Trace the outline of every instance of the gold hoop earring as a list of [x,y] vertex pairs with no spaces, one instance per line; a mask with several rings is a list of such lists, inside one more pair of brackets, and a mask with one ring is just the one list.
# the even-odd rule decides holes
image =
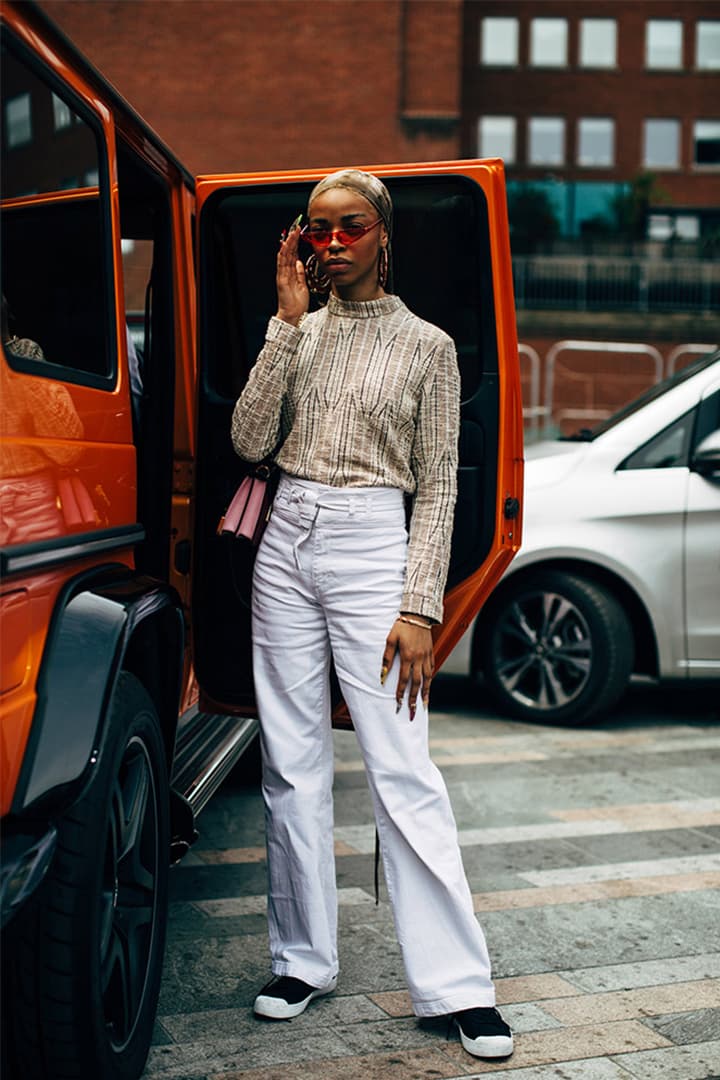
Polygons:
[[312,254],[307,261],[305,265],[305,272],[309,290],[314,296],[323,301],[327,300],[330,289],[330,278],[321,272],[319,264],[316,254]]
[[388,279],[389,261],[388,252],[386,247],[382,247],[380,251],[378,263],[378,283],[380,287],[384,289]]

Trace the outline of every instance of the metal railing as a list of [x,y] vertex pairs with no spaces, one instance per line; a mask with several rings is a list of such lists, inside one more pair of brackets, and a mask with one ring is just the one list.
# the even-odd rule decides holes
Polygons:
[[640,260],[629,258],[589,257],[517,256],[512,259],[516,303],[519,308],[586,310],[689,311],[711,311],[720,309],[720,263],[684,260]]
[[[711,352],[717,345],[698,343],[688,343],[672,347],[665,360],[656,346],[635,342],[609,342],[568,339],[554,343],[546,354],[543,363],[536,349],[524,343],[518,345],[523,395],[523,414],[528,441],[555,434],[567,421],[576,420],[598,421],[610,415],[626,401],[605,401],[595,395],[596,383],[604,378],[613,379],[617,389],[619,375],[626,378],[633,391],[628,398],[635,396],[638,381],[647,382],[648,386],[658,382],[666,375],[672,375],[680,359]],[[582,371],[573,370],[572,366],[559,364],[559,358],[577,354],[610,354],[624,357],[627,363],[623,372],[603,372],[596,369]],[[573,401],[558,405],[555,400],[559,373],[575,383],[576,392]]]

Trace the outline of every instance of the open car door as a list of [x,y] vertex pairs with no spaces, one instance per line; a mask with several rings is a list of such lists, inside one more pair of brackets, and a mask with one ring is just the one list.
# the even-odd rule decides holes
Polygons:
[[[520,545],[522,474],[522,419],[512,278],[503,167],[499,160],[467,161],[370,167],[387,185],[394,203],[393,269],[386,291],[396,293],[415,314],[443,328],[456,342],[462,384],[459,489],[443,624],[435,630],[436,667],[440,666],[487,597]],[[195,541],[192,608],[195,665],[204,709],[215,712],[254,711],[250,638],[250,554],[242,544],[216,535],[216,525],[243,474],[243,464],[234,453],[230,437],[231,412],[262,346],[269,317],[276,311],[275,266],[279,234],[306,206],[312,186],[331,169],[298,172],[204,177],[197,180],[199,311],[199,371]]]

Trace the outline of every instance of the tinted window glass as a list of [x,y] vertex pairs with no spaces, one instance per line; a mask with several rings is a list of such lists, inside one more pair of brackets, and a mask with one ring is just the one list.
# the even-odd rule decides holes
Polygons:
[[716,391],[702,400],[698,409],[696,425],[693,434],[693,445],[697,446],[707,437],[720,429],[720,391]]
[[[387,289],[398,294],[413,312],[446,330],[456,342],[465,400],[475,392],[485,371],[497,371],[497,361],[491,273],[489,250],[487,207],[480,187],[463,177],[439,178],[390,178],[386,181],[394,202],[393,275]],[[201,273],[204,355],[206,390],[227,399],[236,399],[263,344],[268,319],[276,310],[275,265],[279,234],[306,206],[311,184],[284,184],[273,187],[245,187],[216,195],[202,213],[203,250],[210,253],[210,264]]]
[[[7,302],[11,340],[5,352],[12,366],[70,381],[108,386],[112,372],[110,318],[112,306],[108,292],[106,172],[96,132],[67,91],[44,81],[3,39],[2,55],[3,138],[2,143],[2,259],[3,294]],[[13,345],[16,340],[34,342],[35,348]]]
[[685,466],[687,462],[689,443],[696,411],[692,410],[684,415],[667,428],[658,434],[642,447],[625,460],[622,469],[652,469]]

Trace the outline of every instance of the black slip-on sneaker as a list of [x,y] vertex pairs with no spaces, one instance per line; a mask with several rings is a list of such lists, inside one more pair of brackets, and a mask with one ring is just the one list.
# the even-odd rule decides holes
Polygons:
[[254,1014],[269,1019],[291,1019],[301,1014],[313,999],[330,993],[336,988],[337,978],[333,979],[330,984],[322,988],[316,988],[294,977],[288,976],[276,976],[259,993],[254,1002]]
[[481,1008],[477,1007],[460,1011],[454,1014],[454,1021],[458,1027],[462,1044],[465,1050],[476,1057],[489,1058],[509,1057],[513,1051],[513,1036],[509,1027],[495,1008]]

